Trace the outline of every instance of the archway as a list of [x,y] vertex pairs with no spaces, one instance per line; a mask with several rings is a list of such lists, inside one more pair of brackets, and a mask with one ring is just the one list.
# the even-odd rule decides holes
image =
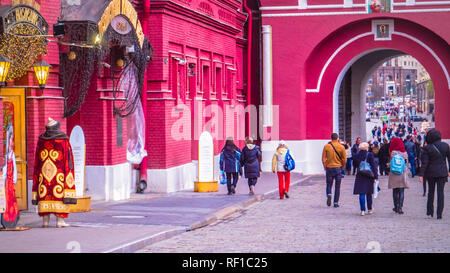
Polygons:
[[[307,120],[308,127],[315,123],[318,116],[323,117],[322,128],[318,130],[309,130],[307,139],[328,139],[331,131],[338,129],[336,120],[338,116],[337,106],[338,90],[346,71],[360,60],[366,66],[365,72],[374,67],[376,63],[396,54],[407,54],[415,57],[425,68],[429,73],[435,85],[436,95],[436,127],[440,129],[444,138],[450,139],[450,125],[448,121],[450,110],[445,104],[450,101],[450,77],[447,69],[450,65],[450,47],[445,41],[432,32],[413,22],[400,19],[378,19],[364,20],[350,24],[340,29],[324,40],[315,49],[308,59],[307,66],[309,70],[306,84],[308,113]],[[387,24],[392,31],[383,39],[378,39],[377,24]],[[322,106],[319,110],[315,107],[319,101]],[[372,58],[368,65],[364,58]]]

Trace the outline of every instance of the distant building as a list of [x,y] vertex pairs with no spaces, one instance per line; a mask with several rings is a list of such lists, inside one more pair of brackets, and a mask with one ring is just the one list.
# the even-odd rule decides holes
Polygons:
[[418,77],[418,68],[423,66],[413,57],[408,55],[404,55],[390,59],[381,65],[373,74],[369,79],[367,92],[372,94],[368,97],[373,97],[373,100],[379,100],[384,97],[389,96],[405,96],[411,93],[411,90],[415,90],[416,86],[416,81]]

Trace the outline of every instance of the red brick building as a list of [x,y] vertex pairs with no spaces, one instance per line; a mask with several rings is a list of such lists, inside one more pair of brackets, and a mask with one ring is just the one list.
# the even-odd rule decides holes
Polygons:
[[[147,180],[149,191],[169,192],[193,188],[197,176],[198,138],[202,131],[209,130],[214,136],[214,151],[217,170],[218,155],[227,136],[234,136],[238,145],[242,147],[244,137],[250,133],[246,122],[251,114],[243,114],[244,108],[253,99],[260,99],[252,94],[251,89],[259,90],[259,80],[252,73],[252,85],[247,84],[248,62],[259,62],[248,57],[248,18],[252,18],[242,0],[211,1],[207,0],[174,0],[170,1],[86,0],[0,0],[0,13],[6,18],[14,7],[23,7],[38,12],[47,24],[38,34],[49,35],[42,42],[45,46],[44,51],[22,66],[24,73],[19,77],[8,79],[7,88],[1,88],[2,108],[8,101],[14,104],[13,116],[16,135],[15,141],[19,172],[19,182],[16,188],[21,209],[26,209],[29,202],[36,144],[39,135],[43,133],[48,117],[60,121],[63,130],[69,135],[76,124],[83,128],[86,144],[86,193],[94,199],[113,200],[127,199],[135,188],[133,173],[134,165],[127,160],[127,143],[132,127],[124,109],[118,116],[113,113],[127,103],[131,95],[124,90],[121,81],[117,87],[111,78],[131,56],[137,56],[135,79],[141,91],[139,99],[145,122],[145,149],[148,155],[140,164],[141,178]],[[40,90],[31,65],[42,58],[52,66],[45,88]],[[59,22],[64,32],[56,36],[53,27]],[[258,25],[254,24],[250,35],[258,36]],[[18,62],[14,59],[10,67],[18,67]],[[259,41],[254,38],[254,47],[258,47]]]

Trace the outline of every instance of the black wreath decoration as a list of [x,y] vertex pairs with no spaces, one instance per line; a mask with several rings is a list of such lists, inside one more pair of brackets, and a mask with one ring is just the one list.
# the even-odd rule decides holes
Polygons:
[[[137,68],[138,92],[126,97],[126,100],[117,107],[115,103],[118,96],[119,84],[118,80],[114,81],[113,96],[113,114],[124,118],[134,112],[138,104],[142,90],[146,67],[152,56],[153,52],[152,48],[146,36],[141,49],[137,35],[133,32],[124,35],[117,33],[110,24],[103,35],[100,51],[98,55],[97,64],[99,65],[99,69],[102,69],[102,63],[107,57],[109,55],[112,61],[113,54],[112,47],[121,47],[119,48],[134,46],[135,52],[124,56],[124,65],[121,73],[119,73],[118,78],[120,79],[127,66],[133,65]],[[110,66],[114,65],[110,60]]]
[[[137,35],[133,32],[123,35],[116,32],[110,25],[104,33],[100,46],[96,47],[73,46],[69,46],[70,53],[64,53],[60,55],[60,80],[64,89],[65,105],[64,116],[67,117],[72,115],[80,109],[82,104],[89,89],[90,83],[94,72],[104,69],[103,63],[107,56],[113,54],[112,47],[119,47],[134,46],[134,53],[130,54],[124,58],[125,66],[134,65],[137,69],[138,91],[130,96],[126,97],[124,102],[117,107],[115,103],[118,97],[118,86],[113,87],[113,114],[122,117],[126,117],[134,112],[138,104],[142,90],[146,67],[153,54],[153,50],[146,36],[141,49]],[[65,24],[66,40],[75,43],[83,44],[93,40],[91,36],[97,31],[97,26],[94,24],[79,23],[73,23]]]

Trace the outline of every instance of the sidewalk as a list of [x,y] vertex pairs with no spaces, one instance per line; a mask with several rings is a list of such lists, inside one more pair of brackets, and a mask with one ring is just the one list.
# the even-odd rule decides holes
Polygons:
[[[220,219],[230,215],[260,200],[278,196],[278,183],[275,175],[271,173],[263,173],[256,186],[256,195],[250,197],[246,178],[240,178],[235,195],[228,196],[226,186],[219,184],[219,191],[212,193],[198,193],[191,191],[185,191],[167,194],[148,193],[140,194],[133,194],[131,199],[112,202],[92,202],[92,212],[84,213],[72,213],[66,221],[71,227],[57,229],[55,217],[51,215],[50,228],[41,228],[42,220],[36,213],[22,212],[19,226],[30,227],[28,231],[0,231],[0,253],[14,253],[18,252],[27,253],[57,253],[80,252],[86,253],[111,252],[134,252],[146,246],[182,233],[208,225]],[[297,185],[310,177],[295,173],[291,173],[291,185]]]

